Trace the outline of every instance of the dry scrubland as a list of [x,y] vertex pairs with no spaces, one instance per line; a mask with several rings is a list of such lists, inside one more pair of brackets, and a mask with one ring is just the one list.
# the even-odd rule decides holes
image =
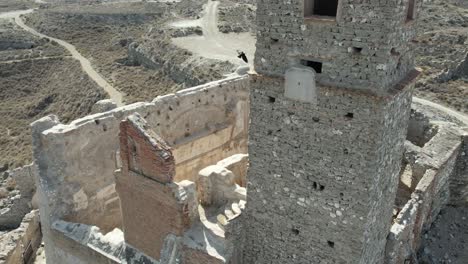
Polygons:
[[128,45],[133,41],[138,41],[148,30],[151,24],[161,19],[163,10],[156,4],[135,3],[131,4],[122,3],[109,5],[87,5],[83,6],[71,5],[64,7],[52,7],[46,10],[41,10],[28,16],[26,23],[40,32],[50,36],[62,39],[74,45],[82,55],[89,59],[98,72],[114,87],[124,93],[125,103],[147,100],[158,95],[168,93],[177,89],[174,82],[167,78],[160,72],[147,69],[141,66],[126,65]]
[[58,58],[54,59],[34,60],[4,64],[0,64],[0,77],[2,81],[2,88],[0,92],[0,126],[2,130],[0,134],[0,164],[9,164],[11,168],[24,165],[31,162],[31,137],[29,124],[37,119],[50,114],[57,114],[65,123],[89,113],[93,104],[105,96],[97,86],[81,71],[81,67],[78,62],[70,58]]
[[[95,102],[105,97],[101,89],[82,72],[80,64],[69,57],[65,50],[56,44],[43,39],[36,38],[8,22],[1,21],[0,26],[1,30],[0,35],[0,117],[0,171],[24,165],[31,162],[31,139],[29,124],[37,119],[50,114],[57,114],[65,123],[89,113],[92,106]],[[7,49],[6,46],[13,46],[15,49]]]
[[[425,3],[424,9],[419,18],[420,22],[419,36],[415,42],[417,56],[416,59],[416,64],[423,69],[423,73],[416,87],[415,95],[450,107],[464,113],[468,113],[468,8],[466,1],[453,0],[447,1],[436,0],[431,3]],[[458,68],[459,72],[453,76],[448,76],[443,73],[450,69],[454,71]]]
[[[155,97],[176,91],[186,86],[184,80],[185,76],[180,80],[175,80],[159,68],[148,68],[128,59],[128,47],[132,42],[143,43],[148,35],[156,36],[157,47],[153,51],[168,64],[175,64],[180,57],[191,57],[190,53],[171,45],[170,38],[173,31],[165,28],[166,22],[178,17],[196,18],[202,10],[202,6],[205,1],[186,1],[178,3],[136,3],[96,4],[81,6],[73,5],[51,7],[27,16],[26,23],[44,34],[65,40],[73,44],[86,57],[90,60],[99,73],[117,89],[123,93],[125,102],[130,103],[140,101],[148,101]],[[204,79],[201,83],[221,78],[223,76],[219,74]]]
[[22,10],[30,8],[33,4],[32,5],[32,1],[24,0],[3,0],[1,1],[0,2],[0,12],[6,12],[14,10]]

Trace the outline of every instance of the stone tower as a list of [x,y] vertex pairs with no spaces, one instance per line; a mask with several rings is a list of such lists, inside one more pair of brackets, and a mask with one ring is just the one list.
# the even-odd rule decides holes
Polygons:
[[255,60],[256,75],[252,75],[251,92],[251,120],[249,140],[250,166],[248,176],[248,198],[245,223],[244,263],[382,263],[387,235],[389,231],[410,108],[414,80],[418,73],[414,68],[411,41],[415,34],[415,20],[420,0],[257,0],[257,50]]

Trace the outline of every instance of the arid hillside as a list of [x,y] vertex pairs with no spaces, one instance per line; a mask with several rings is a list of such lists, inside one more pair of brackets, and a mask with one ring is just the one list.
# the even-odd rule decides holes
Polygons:
[[9,168],[13,168],[27,164],[31,162],[31,138],[29,124],[34,121],[49,114],[57,114],[65,123],[89,113],[94,103],[106,96],[101,90],[81,69],[80,64],[69,56],[63,48],[48,40],[35,37],[17,27],[11,22],[0,20],[0,74],[0,117],[0,172]]
[[468,114],[468,7],[464,1],[453,0],[447,1],[436,0],[425,4],[419,18],[420,20],[419,37],[415,40],[416,52],[416,65],[420,67],[423,71],[419,81],[416,86],[416,90],[415,95],[450,107]]

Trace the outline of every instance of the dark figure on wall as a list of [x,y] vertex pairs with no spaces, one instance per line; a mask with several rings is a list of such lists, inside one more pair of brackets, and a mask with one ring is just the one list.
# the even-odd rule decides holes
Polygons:
[[248,60],[246,54],[242,51],[237,50],[238,54],[238,55],[237,57],[241,59],[245,62],[248,63]]

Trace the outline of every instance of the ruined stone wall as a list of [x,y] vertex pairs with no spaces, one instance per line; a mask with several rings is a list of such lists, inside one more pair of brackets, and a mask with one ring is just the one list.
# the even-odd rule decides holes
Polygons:
[[176,172],[175,181],[188,180],[194,180],[200,170],[234,154],[247,153],[247,140],[249,116],[249,94],[248,87],[249,83],[247,76],[234,79],[212,83],[193,88],[186,89],[176,94],[171,94],[157,98],[152,102],[155,106],[150,115],[145,117],[156,133],[172,146],[176,164]]
[[24,216],[32,210],[32,206],[31,202],[36,189],[34,182],[34,175],[36,172],[36,167],[33,164],[5,172],[3,177],[6,177],[6,188],[0,183],[0,192],[8,192],[6,197],[0,197],[0,230],[13,229],[19,227]]
[[60,246],[56,248],[55,256],[52,260],[47,256],[47,263],[87,264],[91,263],[120,264],[121,262],[119,258],[120,254],[123,254],[123,235],[121,231],[116,229],[104,236],[102,234],[99,228],[83,224],[66,222],[61,220],[54,222],[52,227],[56,239]]
[[463,58],[455,58],[456,61],[455,61],[452,66],[451,64],[449,69],[442,73],[436,78],[440,82],[446,82],[452,80],[461,78],[466,77],[468,76],[468,54]]
[[449,184],[455,179],[463,179],[464,175],[458,175],[459,172],[455,169],[457,160],[460,160],[463,156],[461,149],[462,145],[461,131],[452,124],[448,123],[436,123],[437,129],[437,134],[432,137],[418,152],[410,155],[414,155],[411,166],[418,168],[418,172],[414,171],[413,173],[424,173],[423,177],[419,181],[414,191],[411,195],[411,199],[407,202],[396,218],[391,228],[386,247],[386,256],[385,263],[399,264],[416,260],[416,253],[419,249],[421,236],[423,232],[428,230],[440,212],[447,204],[451,198],[452,186]]
[[[121,226],[120,202],[115,191],[114,171],[116,167],[116,153],[119,148],[118,136],[120,120],[135,112],[140,113],[163,139],[173,147],[176,161],[176,180],[195,177],[199,170],[222,159],[238,153],[246,153],[248,114],[248,77],[236,77],[185,90],[156,99],[150,103],[139,103],[115,109],[111,111],[82,118],[67,125],[59,124],[58,120],[49,117],[33,125],[33,140],[35,161],[39,168],[39,176],[36,182],[40,190],[40,206],[47,256],[53,264],[56,255],[57,261],[61,259],[55,249],[60,247],[60,240],[56,241],[50,227],[54,221],[61,219],[68,221],[98,226],[105,232]],[[176,154],[180,147],[180,154]]]
[[450,178],[450,185],[451,195],[449,203],[453,205],[468,205],[468,128],[464,128],[464,131],[462,136],[463,142],[460,148],[460,152],[456,162],[454,170]]
[[[166,237],[171,234],[181,236],[184,230],[189,228],[190,222],[189,214],[197,209],[189,210],[189,205],[177,199],[179,186],[173,182],[175,171],[175,163],[170,147],[157,135],[140,115],[134,113],[120,124],[120,153],[122,166],[116,174],[116,189],[121,200],[123,221],[123,230],[125,230],[125,242],[149,256],[159,260],[161,251]],[[191,200],[196,200],[194,183],[191,183],[193,196]]]
[[[210,81],[223,78],[221,73],[232,73],[236,68],[233,64],[227,61],[222,61],[198,57],[195,60],[189,51],[181,50],[175,53],[174,50],[180,49],[172,43],[170,39],[165,39],[158,35],[156,37],[145,39],[143,43],[132,43],[128,49],[128,59],[130,63],[137,65],[142,65],[147,68],[154,69],[160,69],[175,82],[186,87],[196,86]],[[208,69],[213,69],[209,73]]]
[[41,243],[41,234],[39,216],[38,211],[34,210],[27,214],[23,219],[20,226],[16,229],[0,235],[0,263],[8,264],[31,263]]
[[356,91],[321,86],[317,88],[317,105],[289,100],[284,97],[284,82],[281,78],[253,77],[251,85],[251,122],[249,134],[249,146],[248,199],[245,219],[246,239],[244,246],[244,263],[346,263],[379,263],[383,261],[386,238],[390,225],[392,207],[397,185],[404,139],[409,115],[412,86],[410,82],[402,85],[405,89],[387,97],[380,97]]
[[[280,76],[290,67],[298,64],[301,59],[311,60],[323,63],[322,73],[317,75],[317,83],[341,87],[350,87],[358,89],[366,89],[371,88],[378,92],[393,85],[405,77],[407,72],[413,68],[413,54],[410,43],[415,35],[414,21],[406,22],[408,0],[387,0],[383,1],[375,0],[368,1],[340,0],[336,18],[324,17],[316,17],[304,18],[304,0],[285,1],[281,0],[258,0],[257,5],[257,52],[255,58],[256,72]],[[421,5],[423,1],[416,1],[417,9]]]

